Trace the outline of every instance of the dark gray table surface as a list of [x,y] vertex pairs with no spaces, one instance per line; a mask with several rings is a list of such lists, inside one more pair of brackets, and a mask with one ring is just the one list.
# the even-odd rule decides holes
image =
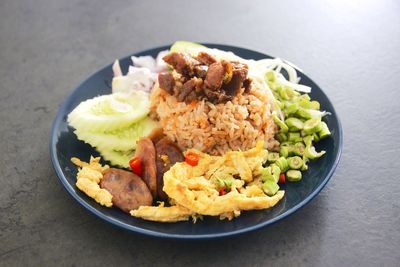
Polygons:
[[[0,266],[123,266],[127,265],[142,266],[221,266],[225,265],[252,266],[276,265],[281,266],[400,266],[400,32],[400,5],[398,1],[273,1],[133,1],[129,2],[117,1],[24,1],[2,0],[0,6]],[[62,101],[80,81],[99,68],[122,56],[144,49],[170,43],[179,39],[228,44],[250,48],[287,59],[299,66],[322,87],[334,104],[343,124],[344,132],[344,147],[342,159],[336,172],[324,190],[308,205],[293,215],[276,224],[252,233],[229,239],[197,242],[182,242],[155,239],[117,229],[93,216],[71,198],[59,182],[51,166],[48,146],[51,123]]]

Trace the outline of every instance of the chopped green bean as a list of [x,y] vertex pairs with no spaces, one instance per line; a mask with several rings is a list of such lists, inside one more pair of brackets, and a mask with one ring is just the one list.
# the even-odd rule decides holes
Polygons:
[[306,134],[312,134],[317,132],[321,130],[321,119],[320,117],[316,117],[308,120],[304,123],[304,127],[303,129]]
[[274,196],[279,189],[279,185],[278,184],[273,182],[273,181],[268,180],[263,183],[262,188],[265,194],[269,196]]
[[296,112],[299,108],[299,104],[295,102],[296,103],[291,103],[286,105],[286,109],[285,110],[288,115],[293,114],[297,113]]
[[307,99],[304,98],[300,99],[299,103],[300,107],[304,108],[305,109],[309,109],[311,108],[310,99]]
[[294,99],[292,98],[296,97],[300,95],[300,93],[291,88],[287,86],[285,87],[284,88],[286,92],[286,96],[287,95],[289,99]]
[[298,156],[293,156],[295,157],[291,157],[287,158],[288,165],[290,169],[294,169],[296,170],[301,168],[303,164],[303,159]]
[[297,142],[302,141],[302,138],[299,132],[289,132],[288,135],[288,140],[292,142]]
[[285,124],[291,129],[289,130],[295,129],[295,131],[299,131],[303,129],[304,125],[304,124],[301,120],[297,118],[292,117],[285,120]]
[[311,112],[310,112],[306,109],[300,107],[297,111],[296,114],[296,115],[301,117],[302,118],[307,119],[311,119],[313,116]]
[[312,142],[314,137],[310,135],[306,135],[308,136],[303,137],[304,144],[309,147],[310,146],[312,146]]
[[289,147],[287,146],[281,146],[280,149],[280,153],[279,151],[280,156],[285,157],[285,158],[289,156]]
[[320,103],[317,101],[310,101],[310,109],[319,110],[320,108]]
[[285,133],[288,132],[288,128],[286,124],[279,119],[276,115],[277,114],[272,114],[272,117],[275,122],[276,123],[277,123],[280,128],[281,132]]
[[287,135],[284,133],[278,133],[277,137],[280,142],[283,142],[288,140]]
[[303,164],[301,168],[301,171],[305,171],[308,170],[308,166],[307,163],[309,160],[303,155],[302,161],[303,159]]
[[321,129],[318,133],[320,139],[323,139],[330,136],[331,134],[331,133],[326,123],[325,122],[321,122]]
[[316,133],[313,133],[313,137],[314,137],[313,141],[316,142],[318,142],[320,139],[318,133],[314,132]]
[[286,172],[288,169],[288,165],[287,161],[285,157],[281,157],[275,161],[275,164],[280,168],[281,172]]
[[265,78],[267,81],[274,82],[276,81],[276,76],[275,72],[271,70],[272,71],[267,71],[265,74]]
[[273,177],[275,182],[277,183],[279,180],[279,176],[281,172],[281,168],[276,164],[275,163],[270,165],[272,174]]
[[290,170],[286,172],[286,177],[288,181],[292,182],[296,182],[301,180],[302,179],[302,175],[300,171],[298,170]]
[[309,95],[307,94],[303,94],[297,97],[297,101],[300,102],[303,100],[307,100],[310,101],[311,99]]
[[311,159],[315,159],[319,158],[326,153],[324,150],[320,151],[321,152],[316,152],[315,147],[313,146],[306,146],[304,154],[307,158]]
[[264,180],[264,182],[268,180],[270,180],[274,181],[274,177],[272,175],[272,170],[270,166],[269,167],[263,168],[261,172],[261,178],[263,182]]
[[280,145],[280,147],[286,146],[290,146],[293,144],[289,141],[284,141],[286,142],[281,142]]
[[298,156],[302,156],[304,154],[305,146],[303,143],[304,142],[298,142],[294,144],[293,154]]
[[270,163],[272,163],[276,161],[280,156],[280,154],[275,152],[271,152],[269,153],[268,154],[267,161]]
[[276,103],[281,110],[284,109],[285,104],[282,102],[278,100],[276,100]]

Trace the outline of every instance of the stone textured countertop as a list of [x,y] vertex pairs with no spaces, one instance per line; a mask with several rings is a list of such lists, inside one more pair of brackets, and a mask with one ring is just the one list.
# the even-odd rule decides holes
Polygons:
[[[259,266],[400,266],[400,5],[398,1],[294,1],[122,1],[52,1],[48,0],[28,1],[1,0],[0,5],[0,260],[0,266]],[[313,201],[291,216],[273,225],[251,233],[227,239],[197,242],[162,240],[128,232],[114,227],[91,215],[66,192],[52,169],[49,153],[49,139],[52,121],[61,103],[80,81],[101,67],[120,57],[148,48],[171,43],[176,40],[188,40],[235,45],[260,51],[287,59],[299,66],[322,87],[333,103],[340,117],[344,132],[344,148],[341,162],[330,182]]]

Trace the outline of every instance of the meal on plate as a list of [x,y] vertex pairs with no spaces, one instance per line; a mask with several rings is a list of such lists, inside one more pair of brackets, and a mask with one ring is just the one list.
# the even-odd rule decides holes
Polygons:
[[[206,215],[230,220],[240,215],[242,211],[268,209],[277,204],[284,196],[284,191],[279,189],[281,184],[301,181],[303,171],[308,170],[308,162],[324,155],[325,151],[317,152],[313,143],[330,136],[329,128],[322,118],[329,113],[320,110],[320,103],[309,98],[311,88],[301,84],[294,67],[289,63],[278,58],[257,60],[244,59],[230,52],[210,48],[191,42],[178,41],[167,51],[160,52],[156,58],[150,56],[132,57],[133,64],[124,76],[117,59],[112,67],[114,74],[111,94],[98,96],[80,103],[68,116],[68,121],[78,139],[90,144],[99,152],[100,157],[91,157],[87,162],[77,158],[70,159],[78,168],[76,187],[101,205],[108,207],[116,207],[135,217],[158,222],[196,221]],[[102,158],[112,166],[105,165]]]

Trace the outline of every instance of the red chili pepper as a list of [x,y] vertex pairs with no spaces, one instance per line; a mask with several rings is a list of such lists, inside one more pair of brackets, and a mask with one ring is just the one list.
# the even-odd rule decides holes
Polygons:
[[133,172],[134,173],[139,176],[142,176],[142,168],[141,159],[139,157],[135,156],[129,162],[129,164]]
[[219,196],[222,196],[226,194],[225,189],[225,187],[222,187],[219,191]]
[[241,193],[241,192],[240,188],[236,188],[236,190],[239,192],[237,193]]
[[285,173],[281,173],[279,177],[279,179],[278,183],[281,184],[285,183],[286,182],[286,178]]
[[190,165],[193,166],[197,166],[199,161],[199,155],[198,155],[194,153],[190,152],[185,155],[185,162]]

